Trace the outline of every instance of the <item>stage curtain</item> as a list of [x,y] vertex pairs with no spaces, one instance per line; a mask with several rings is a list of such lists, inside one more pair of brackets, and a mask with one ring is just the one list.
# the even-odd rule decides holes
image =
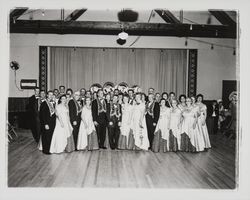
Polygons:
[[50,47],[50,68],[49,72],[50,82],[50,89],[57,88],[61,85],[77,90],[83,87],[87,89],[94,83],[99,83],[102,85],[108,81],[118,84],[125,81],[130,86],[138,84],[146,94],[149,87],[155,88],[156,92],[168,92],[172,91],[178,94],[186,93],[187,61],[187,50],[178,50],[166,49],[162,50],[158,49],[137,49],[101,48],[81,48],[59,47]]

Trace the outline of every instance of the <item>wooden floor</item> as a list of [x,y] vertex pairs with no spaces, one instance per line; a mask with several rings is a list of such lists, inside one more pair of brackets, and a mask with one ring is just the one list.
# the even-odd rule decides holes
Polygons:
[[83,151],[61,154],[45,155],[40,152],[33,141],[30,131],[24,130],[20,130],[18,139],[9,144],[8,165],[8,187],[110,187],[115,188],[119,187],[136,188],[188,188],[221,189],[231,189],[235,188],[235,147],[234,142],[227,139],[220,135],[211,137],[212,149],[207,152],[195,153],[174,152],[164,153],[140,152],[131,151],[107,150],[92,151],[94,152]]

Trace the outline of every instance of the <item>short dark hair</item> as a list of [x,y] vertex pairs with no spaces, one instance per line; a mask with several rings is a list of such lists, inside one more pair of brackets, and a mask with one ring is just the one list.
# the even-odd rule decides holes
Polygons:
[[129,98],[129,95],[126,93],[122,96],[125,97]]
[[60,85],[59,88],[63,87],[65,90],[65,86],[64,85]]
[[131,91],[134,93],[134,90],[133,89],[129,89],[128,92]]
[[186,99],[187,98],[185,94],[181,94],[181,96],[180,94],[178,99],[180,103],[181,102],[181,98],[184,97]]
[[175,92],[171,92],[170,91],[169,96],[172,94],[175,96]]
[[46,92],[48,93],[46,94],[52,93],[53,95],[53,91],[51,90],[50,90]]

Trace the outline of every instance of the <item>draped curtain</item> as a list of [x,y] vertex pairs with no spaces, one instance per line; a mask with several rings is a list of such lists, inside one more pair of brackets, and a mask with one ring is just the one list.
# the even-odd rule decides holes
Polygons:
[[74,91],[84,87],[88,90],[93,83],[98,83],[102,85],[108,81],[118,84],[125,81],[130,86],[135,85],[139,85],[143,91],[147,93],[147,89],[151,87],[155,88],[156,92],[168,92],[172,91],[178,94],[186,93],[187,55],[187,50],[173,50],[167,49],[163,50],[157,49],[137,49],[99,48],[84,48],[52,47],[50,49],[50,89],[57,88],[61,85],[65,85],[66,88],[72,88]]

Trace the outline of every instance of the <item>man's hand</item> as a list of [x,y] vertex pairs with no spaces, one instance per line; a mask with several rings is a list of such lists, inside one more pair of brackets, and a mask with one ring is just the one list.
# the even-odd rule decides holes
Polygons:
[[99,125],[98,122],[94,121],[94,125],[97,126]]
[[153,123],[153,126],[156,126],[156,123]]
[[73,125],[76,126],[77,124],[77,122],[75,121],[73,121]]
[[121,126],[121,122],[118,122],[118,126]]
[[46,124],[45,126],[45,130],[49,130],[49,125]]
[[112,126],[113,124],[113,122],[108,122],[110,123],[108,124]]

